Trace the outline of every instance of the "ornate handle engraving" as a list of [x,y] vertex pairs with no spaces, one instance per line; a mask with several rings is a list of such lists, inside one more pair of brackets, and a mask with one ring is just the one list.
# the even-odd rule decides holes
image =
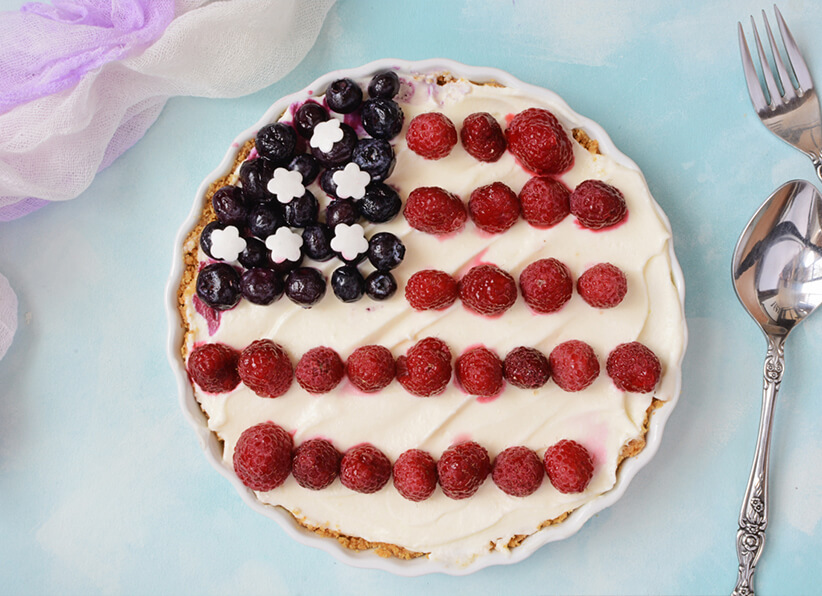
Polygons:
[[736,544],[739,563],[737,583],[733,592],[734,596],[754,596],[753,575],[763,549],[767,524],[768,500],[768,469],[769,449],[774,405],[784,371],[784,348],[785,336],[768,336],[768,350],[765,360],[763,375],[764,379],[762,410],[754,460],[740,515]]

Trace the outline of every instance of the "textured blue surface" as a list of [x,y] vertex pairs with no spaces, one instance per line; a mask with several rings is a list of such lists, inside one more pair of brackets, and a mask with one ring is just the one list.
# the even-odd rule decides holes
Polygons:
[[[736,22],[763,7],[753,1],[683,3],[594,0],[567,2],[474,0],[400,3],[343,0],[330,11],[319,41],[301,65],[285,79],[253,95],[235,100],[172,99],[146,137],[103,173],[81,197],[0,226],[0,269],[18,292],[21,324],[13,346],[0,364],[0,594],[444,594],[467,593],[576,594],[717,594],[731,591],[736,575],[735,522],[750,465],[758,419],[765,341],[734,298],[729,275],[731,251],[744,224],[771,190],[790,178],[814,178],[810,161],[768,133],[755,117],[746,94],[737,51]],[[323,552],[295,543],[275,524],[245,507],[231,486],[209,466],[178,406],[175,383],[164,353],[166,326],[163,297],[176,230],[188,213],[198,184],[216,165],[237,133],[252,125],[275,99],[304,87],[322,73],[387,57],[418,59],[443,56],[474,65],[497,67],[560,94],[576,111],[603,125],[619,148],[638,163],[673,225],[677,253],[686,276],[690,346],[685,360],[683,393],[655,459],[637,475],[621,501],[598,515],[571,539],[547,545],[518,565],[490,568],[466,577],[429,576],[410,579],[345,566]],[[779,399],[772,453],[772,506],[767,548],[756,573],[760,594],[818,594],[822,579],[818,556],[822,543],[822,383],[817,368],[822,350],[822,314],[797,329],[788,342],[786,376]],[[822,81],[822,3],[787,0],[780,6],[818,81]],[[20,1],[2,0],[0,8],[16,9]]]

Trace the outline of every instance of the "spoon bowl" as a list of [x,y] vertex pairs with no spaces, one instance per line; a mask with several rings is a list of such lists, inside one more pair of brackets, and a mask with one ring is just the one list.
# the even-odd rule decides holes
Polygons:
[[765,361],[762,410],[754,460],[740,515],[737,542],[739,565],[737,582],[733,595],[753,595],[753,573],[763,548],[768,509],[768,460],[774,405],[784,371],[784,344],[789,333],[822,303],[822,196],[811,183],[796,179],[779,187],[764,203],[746,226],[735,248],[732,263],[732,278],[737,297],[765,334],[768,345]]

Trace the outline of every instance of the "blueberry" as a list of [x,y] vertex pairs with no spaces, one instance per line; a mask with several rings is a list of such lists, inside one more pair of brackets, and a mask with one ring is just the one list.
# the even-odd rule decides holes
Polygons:
[[309,308],[319,302],[325,294],[326,290],[326,281],[321,272],[315,268],[305,267],[301,267],[292,271],[287,277],[285,283],[285,293],[287,297],[295,303],[305,308]]
[[325,217],[326,224],[331,231],[337,224],[344,223],[350,225],[356,224],[360,217],[359,211],[354,201],[345,199],[337,199],[328,204],[326,208]]
[[387,232],[379,232],[371,237],[369,241],[368,258],[371,263],[377,270],[386,271],[396,268],[402,261],[405,255],[406,249],[403,243],[394,234]]
[[313,133],[314,127],[320,122],[327,121],[330,117],[326,109],[319,104],[313,101],[307,101],[298,108],[295,114],[293,124],[298,134],[304,138],[310,139]]
[[400,91],[400,82],[397,74],[393,71],[385,71],[374,76],[369,83],[368,88],[368,95],[372,98],[380,98],[391,99]]
[[366,188],[365,194],[363,198],[357,201],[357,206],[361,214],[366,220],[376,223],[384,223],[394,218],[399,212],[402,206],[402,202],[397,192],[383,182],[372,182]]
[[333,175],[337,172],[342,170],[344,168],[339,167],[335,168],[329,168],[324,170],[320,176],[320,186],[327,195],[333,198],[338,198],[336,193],[337,189],[337,185],[333,179]]
[[331,280],[332,289],[337,298],[346,303],[358,301],[363,295],[365,291],[365,280],[355,265],[345,265],[337,269],[332,273]]
[[277,263],[270,261],[268,267],[272,269],[276,273],[281,276],[284,276],[301,265],[304,259],[304,255],[301,251],[299,258],[295,261],[288,261],[288,260]]
[[279,299],[283,294],[285,285],[281,277],[271,269],[265,268],[253,268],[244,272],[240,279],[240,285],[242,294],[246,299],[255,304],[262,305],[268,305]]
[[394,151],[389,142],[381,139],[374,139],[364,138],[359,141],[355,147],[352,156],[352,161],[359,166],[361,170],[368,172],[372,181],[382,181],[389,177],[393,171],[396,162],[395,158]]
[[245,268],[249,269],[257,267],[265,267],[270,265],[269,251],[262,240],[250,237],[246,239],[246,248],[238,255],[238,260]]
[[361,113],[362,124],[367,133],[375,138],[389,140],[396,136],[402,128],[403,120],[403,112],[397,103],[392,100],[383,98],[372,98],[363,102]]
[[236,269],[227,263],[214,263],[205,266],[199,271],[196,284],[196,292],[200,299],[207,305],[216,310],[226,310],[235,306],[241,298],[240,277]]
[[302,196],[294,199],[285,205],[285,220],[288,226],[302,228],[317,222],[319,213],[319,204],[316,198],[310,191],[306,191]]
[[248,217],[247,224],[250,232],[256,237],[264,240],[275,232],[279,228],[285,225],[285,219],[283,209],[279,203],[274,202],[257,205],[251,209]]
[[374,271],[365,279],[365,292],[371,299],[380,301],[388,299],[396,293],[398,285],[395,279],[391,273],[386,271]]
[[328,260],[334,256],[334,252],[331,248],[330,243],[332,235],[327,225],[320,223],[306,226],[302,233],[303,243],[302,248],[306,256],[314,260],[322,262]]
[[273,168],[269,161],[261,157],[241,163],[242,164],[239,171],[239,177],[246,200],[253,202],[266,202],[271,201],[275,198],[273,194],[268,191],[267,185],[273,174]]
[[255,139],[255,144],[258,154],[269,160],[274,167],[285,165],[292,159],[295,153],[297,137],[295,130],[287,124],[281,123],[274,123],[261,128],[258,132]]
[[327,104],[330,109],[338,113],[348,114],[353,112],[361,105],[363,97],[362,90],[356,82],[348,78],[335,80],[328,88],[325,95]]
[[320,166],[319,162],[312,154],[302,153],[295,156],[288,165],[288,169],[294,171],[299,171],[302,176],[302,182],[305,187],[311,184],[317,177],[320,171]]
[[241,229],[245,226],[248,210],[243,192],[241,188],[231,185],[227,185],[217,190],[212,196],[212,204],[218,220],[222,223],[228,225],[233,225]]
[[331,149],[327,152],[322,151],[317,147],[312,147],[312,153],[321,163],[327,167],[341,166],[350,160],[358,139],[357,135],[353,128],[345,123],[341,123],[340,127],[343,133],[343,138],[332,145]]
[[204,226],[200,236],[200,245],[203,251],[211,258],[215,258],[211,252],[211,247],[212,243],[211,238],[211,233],[216,229],[223,230],[226,226],[218,221],[212,221]]

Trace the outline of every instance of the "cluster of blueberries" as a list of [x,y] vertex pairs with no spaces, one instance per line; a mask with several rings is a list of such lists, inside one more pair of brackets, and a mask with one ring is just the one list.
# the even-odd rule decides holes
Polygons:
[[[204,227],[199,240],[202,248],[211,259],[211,236],[214,230],[235,226],[247,244],[237,258],[244,271],[226,262],[209,263],[198,272],[196,288],[199,299],[217,311],[232,308],[243,298],[258,304],[270,304],[284,295],[303,307],[314,306],[326,293],[326,279],[318,269],[302,265],[305,257],[321,263],[335,257],[344,262],[331,276],[331,286],[335,295],[344,302],[353,302],[366,295],[375,300],[385,300],[397,291],[397,283],[391,272],[404,259],[405,247],[397,237],[387,232],[380,232],[369,238],[367,251],[347,259],[331,247],[335,227],[340,224],[354,225],[361,220],[382,224],[396,217],[403,205],[398,193],[383,181],[392,173],[395,163],[394,151],[389,141],[401,131],[404,112],[393,99],[401,87],[396,73],[388,71],[374,76],[368,86],[368,99],[356,82],[347,78],[334,81],[325,92],[325,106],[313,100],[306,101],[295,111],[292,123],[278,122],[261,128],[255,138],[256,157],[242,163],[239,172],[240,186],[230,185],[218,189],[212,196],[212,205],[217,219]],[[309,190],[283,204],[268,188],[277,168],[300,172],[304,188],[319,179],[319,186],[331,198],[321,222],[319,201]],[[302,243],[298,260],[273,261],[264,241],[284,225],[301,233]],[[339,198],[334,174],[353,162],[371,178],[361,198]],[[343,136],[330,147],[314,147],[310,142],[315,126],[332,118],[328,110],[344,115],[345,122],[339,123]],[[365,278],[357,266],[367,258],[376,270]],[[359,137],[354,126],[360,126],[368,136]]]

